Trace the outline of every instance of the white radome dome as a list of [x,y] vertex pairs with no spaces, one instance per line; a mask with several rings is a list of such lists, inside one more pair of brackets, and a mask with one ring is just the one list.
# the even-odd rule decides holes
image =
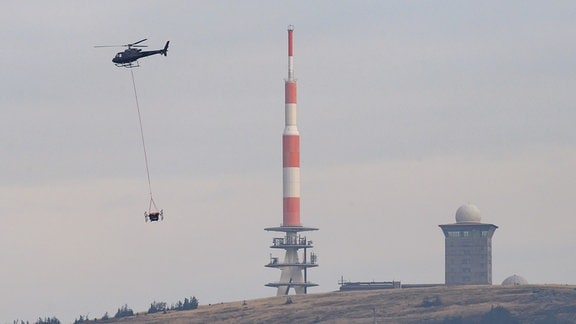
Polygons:
[[514,274],[515,275],[510,276],[503,281],[502,284],[503,285],[511,285],[515,286],[520,285],[527,285],[528,283],[528,281],[524,278],[518,275]]
[[456,223],[479,223],[481,222],[481,218],[480,211],[477,206],[476,206],[472,204],[465,204],[458,208],[455,215]]

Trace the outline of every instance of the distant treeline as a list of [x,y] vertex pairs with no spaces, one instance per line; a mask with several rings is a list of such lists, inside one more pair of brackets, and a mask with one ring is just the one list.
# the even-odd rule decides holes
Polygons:
[[[173,311],[192,310],[198,308],[199,303],[197,298],[193,295],[192,297],[186,298],[182,301],[178,301],[174,303],[169,306],[166,302],[159,302],[153,301],[148,309],[147,314],[151,314],[161,312]],[[120,318],[125,317],[134,316],[134,311],[126,304],[119,308],[113,318]],[[81,315],[79,318],[74,321],[74,324],[82,323],[89,320],[88,316],[85,317]],[[101,319],[102,320],[106,320],[110,319],[107,311]],[[47,324],[56,324],[61,322],[44,322]],[[43,323],[37,323],[40,324],[45,324]]]
[[[191,310],[198,308],[199,302],[195,295],[189,298],[186,298],[182,301],[180,300],[168,306],[167,302],[152,302],[148,310],[147,314],[151,314],[161,312]],[[119,308],[113,318],[121,318],[123,317],[134,316],[134,311],[126,304],[125,304]],[[55,317],[47,317],[45,318],[40,318],[32,324],[61,324],[61,321]],[[80,315],[78,319],[75,319],[74,324],[86,322],[90,320],[88,316]],[[14,320],[12,324],[30,324],[30,321]],[[107,311],[99,320],[109,320],[110,317]],[[98,320],[96,317],[92,320]]]
[[[52,318],[47,317],[45,318],[40,318],[33,324],[61,324],[60,320],[55,317],[50,317]],[[28,321],[24,322],[23,320],[14,320],[13,323],[16,324],[30,324]]]
[[151,305],[148,311],[148,314],[167,311],[171,311],[190,310],[198,308],[198,299],[194,296],[190,298],[185,298],[184,301],[178,301],[177,303],[173,304],[169,307],[168,307],[166,302],[158,302],[154,301]]

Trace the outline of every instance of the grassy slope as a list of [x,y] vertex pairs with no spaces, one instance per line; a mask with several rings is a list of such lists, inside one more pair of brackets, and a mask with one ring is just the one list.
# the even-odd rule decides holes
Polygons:
[[[576,323],[576,286],[541,286],[530,285],[513,287],[493,286],[467,286],[400,289],[370,291],[338,292],[290,296],[293,304],[286,304],[286,297],[274,297],[246,301],[247,305],[242,302],[233,302],[201,307],[191,311],[169,312],[165,314],[141,314],[108,322],[113,323],[237,323],[309,323],[313,322],[330,323],[373,323],[375,317],[378,323],[437,323],[449,318],[460,317],[468,323],[475,322],[493,306],[503,306],[513,314],[522,323],[535,323],[553,315],[557,319],[567,323]],[[425,298],[434,299],[438,295],[442,305],[426,307],[421,306]]]

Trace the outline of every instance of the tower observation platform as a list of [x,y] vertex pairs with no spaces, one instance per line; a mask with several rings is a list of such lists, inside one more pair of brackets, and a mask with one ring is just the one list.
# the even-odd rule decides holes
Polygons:
[[[309,240],[305,236],[298,234],[301,232],[319,230],[316,228],[297,226],[281,226],[264,229],[267,231],[284,232],[286,236],[273,238],[270,248],[275,249],[281,249],[285,250],[285,259],[280,261],[280,257],[270,255],[270,261],[265,267],[280,269],[282,271],[280,281],[276,282],[268,283],[265,286],[278,288],[277,295],[287,295],[292,287],[296,294],[307,294],[307,287],[314,287],[319,285],[308,281],[308,268],[318,267],[316,254],[312,252],[308,253],[308,249],[313,249],[313,242]],[[299,254],[303,255],[301,260]]]

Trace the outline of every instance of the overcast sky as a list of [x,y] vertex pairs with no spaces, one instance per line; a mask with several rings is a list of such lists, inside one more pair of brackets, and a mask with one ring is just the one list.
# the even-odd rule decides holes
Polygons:
[[[0,139],[0,203],[0,323],[54,316],[67,323],[82,315],[100,318],[107,311],[111,316],[125,303],[136,311],[146,311],[153,300],[171,303],[194,295],[204,304],[274,296],[276,291],[263,285],[280,279],[280,271],[263,267],[270,258],[272,238],[279,235],[262,230],[282,222],[282,183],[281,138],[284,122],[284,80],[287,76],[287,25],[295,25],[295,72],[298,83],[298,120],[301,138],[302,224],[321,229],[306,236],[314,241],[320,266],[309,271],[309,279],[320,285],[309,292],[335,291],[340,277],[356,281],[401,281],[405,283],[444,283],[444,238],[438,224],[453,223],[456,209],[467,202],[479,206],[483,222],[499,226],[493,238],[493,284],[500,284],[508,275],[519,274],[532,283],[576,284],[575,188],[576,142],[576,4],[572,1],[148,1],[5,1],[0,11]],[[147,146],[154,199],[165,212],[165,222],[145,223],[143,213],[148,207],[148,186],[130,70],[114,66],[110,59],[123,48],[93,48],[97,45],[127,44],[145,38],[150,49],[158,49],[171,40],[168,56],[147,56],[134,71]]]

